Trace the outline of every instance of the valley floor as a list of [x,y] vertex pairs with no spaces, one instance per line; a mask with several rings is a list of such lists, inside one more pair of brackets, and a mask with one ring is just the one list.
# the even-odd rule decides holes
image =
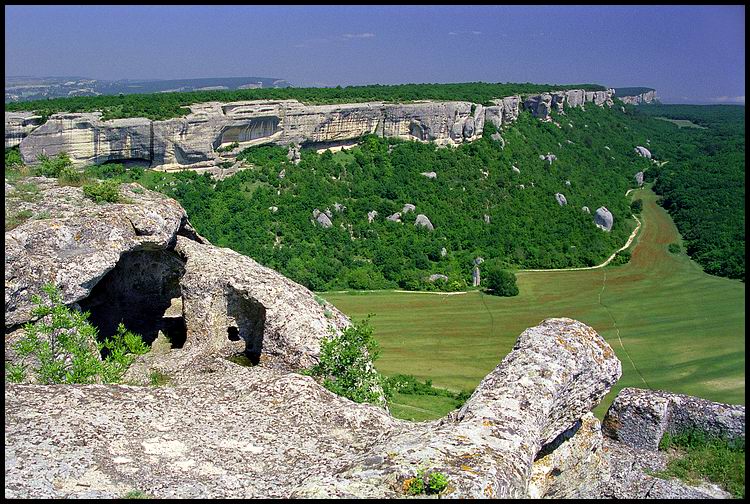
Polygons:
[[[372,320],[382,354],[376,365],[383,374],[412,374],[422,380],[432,379],[434,385],[454,390],[471,390],[508,354],[521,331],[551,317],[570,317],[590,325],[610,343],[622,363],[623,376],[595,412],[600,419],[620,389],[627,387],[652,388],[693,395],[721,402],[744,404],[745,384],[744,368],[745,362],[745,287],[743,283],[706,274],[683,253],[676,255],[668,253],[667,245],[681,240],[676,228],[666,211],[656,204],[658,196],[648,188],[635,191],[634,197],[643,198],[642,227],[630,250],[633,256],[627,265],[580,271],[517,272],[520,295],[510,298],[499,298],[476,291],[454,296],[425,296],[389,291],[374,292],[322,293],[325,298],[351,317],[360,318],[369,313],[375,314]],[[412,405],[408,396],[400,396],[394,414],[408,418],[439,418],[451,408],[450,404],[432,404],[427,398],[416,396]]]

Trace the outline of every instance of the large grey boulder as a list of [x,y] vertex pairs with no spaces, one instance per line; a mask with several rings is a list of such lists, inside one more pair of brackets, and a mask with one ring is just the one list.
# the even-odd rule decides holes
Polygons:
[[567,205],[567,201],[565,197],[562,193],[556,193],[555,196],[556,200],[560,206],[562,206]]
[[443,274],[432,274],[427,278],[429,282],[434,282],[438,280],[444,281],[448,281],[449,277]]
[[423,172],[420,174],[430,179],[436,179],[437,177],[437,176],[436,172],[433,171],[429,172]]
[[605,231],[611,231],[613,223],[613,217],[610,211],[605,207],[599,207],[596,211],[594,217],[594,221],[595,225]]
[[745,407],[741,405],[734,405],[719,403],[696,397],[662,391],[631,388],[623,388],[608,410],[603,423],[603,428],[606,435],[631,447],[653,451],[657,450],[660,440],[666,433],[675,434],[694,429],[719,437],[732,438],[745,438]]
[[313,211],[312,215],[316,222],[324,228],[328,228],[332,227],[332,223],[331,218],[327,213],[323,212],[316,208]]
[[639,187],[643,185],[644,181],[644,173],[641,171],[637,172],[634,177],[636,183]]
[[518,174],[520,174],[521,173],[519,169],[515,166],[512,166],[512,169],[513,173]]
[[648,159],[652,158],[651,152],[646,148],[641,146],[636,146],[634,150],[639,155]]
[[394,222],[401,222],[401,214],[402,213],[399,212],[395,213],[386,217],[386,220]]
[[415,226],[419,226],[427,228],[430,232],[434,230],[434,228],[428,217],[423,214],[418,214],[415,221]]
[[373,210],[367,213],[368,223],[372,223],[375,219],[377,217],[378,213],[376,210]]
[[415,211],[415,205],[409,203],[405,203],[403,207],[401,212],[404,214],[408,213],[412,211]]

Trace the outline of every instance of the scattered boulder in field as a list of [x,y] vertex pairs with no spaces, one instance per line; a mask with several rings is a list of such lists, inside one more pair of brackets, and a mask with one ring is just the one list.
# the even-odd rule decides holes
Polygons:
[[556,192],[555,197],[559,205],[562,206],[567,205],[567,201],[565,197],[562,193],[557,193]]
[[512,171],[517,174],[520,174],[521,173],[519,169],[515,166],[512,166]]
[[276,213],[278,211],[278,207],[274,206],[272,206],[268,208],[272,213]]
[[444,247],[442,247],[440,253],[441,257],[445,257],[447,254],[447,249]]
[[652,159],[652,155],[650,151],[644,147],[640,146],[636,146],[635,148],[635,152],[639,155],[648,159]]
[[375,210],[373,210],[367,213],[368,223],[372,223],[377,216],[378,214],[379,213]]
[[332,226],[332,222],[327,214],[323,212],[320,212],[317,208],[313,212],[313,217],[321,226],[325,228],[329,228]]
[[437,176],[436,172],[432,171],[430,172],[423,172],[420,174],[430,179],[435,179]]
[[429,219],[428,217],[423,214],[418,214],[416,219],[415,222],[415,226],[421,226],[426,228],[431,231],[435,230],[432,224]]
[[525,189],[525,185],[523,184],[519,184],[519,189],[523,190]]
[[490,222],[490,216],[486,214],[484,214],[484,222],[487,224],[491,223]]
[[406,203],[402,209],[402,213],[405,214],[415,210],[415,205],[407,203]]
[[585,213],[590,214],[590,210],[588,206],[584,206],[580,209]]
[[613,217],[610,211],[605,207],[599,207],[596,211],[594,217],[594,221],[597,226],[606,231],[611,231],[613,223]]
[[283,169],[279,172],[278,177],[280,179],[284,179],[286,175],[286,171],[287,170]]
[[343,212],[347,207],[342,204],[340,204],[337,202],[335,203],[334,204],[334,208],[336,212]]
[[644,181],[644,175],[643,171],[639,171],[639,172],[635,174],[634,178],[636,183],[639,187],[643,185]]
[[504,149],[505,145],[505,141],[502,136],[498,132],[491,134],[490,138],[500,144],[501,149]]
[[566,180],[565,183],[566,186],[571,186],[571,182],[570,180]]
[[402,222],[401,219],[401,215],[403,215],[399,212],[398,212],[386,217],[386,220],[396,222]]

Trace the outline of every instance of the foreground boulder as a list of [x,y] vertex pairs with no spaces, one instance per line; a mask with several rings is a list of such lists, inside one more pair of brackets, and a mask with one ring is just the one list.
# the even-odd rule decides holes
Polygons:
[[639,155],[648,159],[652,158],[651,152],[646,148],[641,146],[636,146],[634,150]]
[[120,497],[134,489],[156,497],[404,497],[403,483],[425,464],[449,477],[447,497],[524,497],[534,461],[539,451],[578,423],[603,397],[620,376],[620,363],[607,343],[589,327],[570,319],[549,319],[522,334],[511,353],[480,384],[464,407],[439,421],[414,423],[392,418],[385,410],[338,397],[307,377],[261,366],[246,368],[220,358],[204,358],[199,370],[171,387],[140,387],[120,385],[60,386],[5,384],[6,497]]
[[608,410],[603,425],[605,433],[611,438],[619,441],[633,448],[657,451],[661,438],[667,433],[674,435],[687,430],[698,430],[717,437],[732,438],[745,438],[745,407],[714,402],[695,397],[667,392],[630,388],[624,388],[618,395]]

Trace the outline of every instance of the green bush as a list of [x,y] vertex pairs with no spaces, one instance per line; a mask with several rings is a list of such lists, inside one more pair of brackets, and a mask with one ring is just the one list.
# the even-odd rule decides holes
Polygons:
[[331,328],[331,337],[322,341],[319,363],[304,373],[309,375],[322,378],[323,386],[335,393],[359,403],[365,402],[379,405],[383,405],[383,377],[377,372],[372,364],[378,357],[378,345],[372,334],[373,330],[368,317],[362,321],[354,322],[337,336]]
[[510,271],[503,269],[496,263],[490,263],[485,269],[484,278],[485,276],[485,284],[491,294],[498,296],[516,296],[519,292],[516,282],[516,275]]
[[66,152],[61,152],[54,157],[51,158],[43,154],[39,154],[38,159],[40,163],[34,170],[35,175],[40,176],[55,178],[59,177],[64,168],[72,168],[72,161]]
[[640,214],[642,210],[642,202],[641,198],[636,200],[632,201],[630,205],[631,213],[636,214]]
[[[97,341],[97,329],[87,321],[89,314],[76,311],[64,305],[59,290],[53,285],[47,284],[42,289],[49,299],[45,302],[38,294],[32,297],[33,306],[32,313],[38,320],[24,326],[24,334],[12,348],[21,359],[34,356],[35,365],[33,370],[39,382],[44,384],[67,383],[111,383],[118,382],[136,355],[145,353],[149,350],[140,336],[129,331],[121,323],[113,337],[102,342]],[[25,380],[28,364],[11,363],[6,365],[6,379],[15,383]],[[102,352],[107,355],[102,359]]]
[[610,265],[614,266],[626,264],[628,263],[631,257],[631,252],[628,250],[624,250],[617,253],[613,259],[609,264]]
[[447,477],[443,474],[439,472],[432,472],[428,478],[427,489],[426,493],[431,494],[437,494],[443,491],[448,485],[448,481]]
[[112,180],[107,180],[103,182],[96,182],[84,185],[83,190],[85,196],[97,203],[109,202],[114,203],[121,201],[119,190],[119,183]]
[[665,470],[653,474],[661,478],[676,477],[690,484],[698,484],[703,479],[707,479],[719,485],[737,498],[745,498],[745,438],[728,439],[709,435],[701,430],[690,429],[676,434],[666,433],[660,442],[659,449],[664,451],[673,449],[678,454],[677,458],[669,461]]
[[668,251],[673,254],[678,254],[681,252],[681,248],[679,244],[677,243],[670,243],[668,246]]
[[11,148],[5,148],[5,169],[16,167],[23,165],[22,158],[20,154],[20,150],[18,146]]

